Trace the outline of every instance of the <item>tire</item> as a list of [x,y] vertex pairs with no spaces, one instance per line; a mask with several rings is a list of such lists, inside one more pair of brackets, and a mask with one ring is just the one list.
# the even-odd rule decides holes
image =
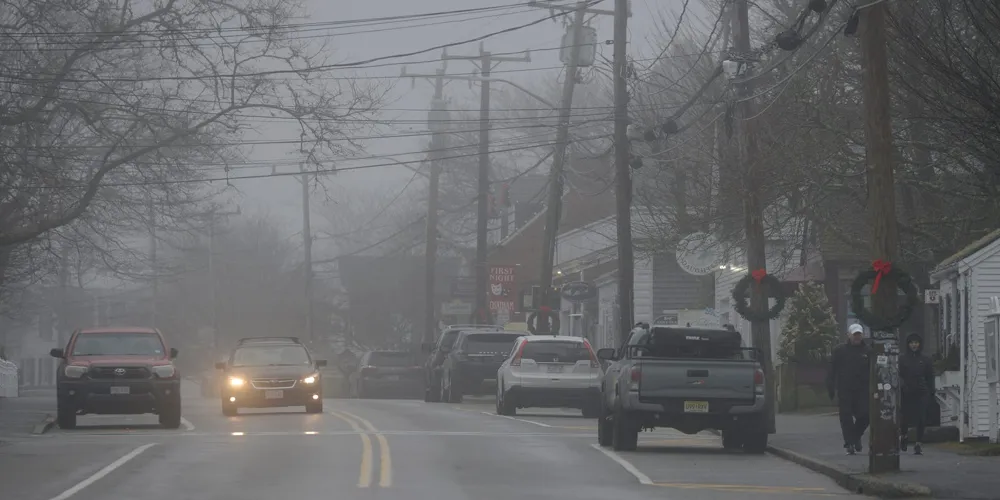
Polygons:
[[441,402],[440,395],[440,384],[436,382],[436,377],[433,375],[431,375],[428,383],[424,391],[424,401],[430,403]]
[[498,414],[506,416],[516,416],[517,412],[516,402],[513,398],[509,397],[504,393],[500,402],[499,412]]
[[751,454],[763,454],[766,452],[768,444],[768,434],[766,430],[755,430],[750,432],[749,432],[744,436],[743,445],[744,452]]
[[742,437],[734,430],[724,430],[722,433],[722,444],[724,449],[729,450],[734,450],[741,449],[743,446]]
[[237,416],[238,414],[238,407],[236,404],[228,402],[229,401],[222,400],[221,404],[222,408],[222,412],[224,416],[228,417]]
[[158,410],[158,419],[161,426],[168,429],[177,429],[181,426],[182,406],[181,400],[179,396],[168,399],[170,400],[163,407]]
[[603,447],[608,447],[613,445],[613,422],[608,411],[602,402],[599,408],[599,414],[597,423],[598,437],[598,444]]
[[316,414],[323,413],[324,408],[322,399],[321,399],[314,403],[306,403],[305,408],[306,413],[312,414]]
[[449,382],[447,394],[447,401],[450,403],[463,403],[463,396],[462,392],[461,387],[456,386],[453,379],[449,378]]
[[615,451],[632,451],[636,450],[639,430],[640,430],[634,418],[630,416],[620,408],[615,410],[612,426],[612,446]]
[[60,428],[66,430],[75,429],[77,425],[77,414],[76,409],[70,402],[60,399],[57,402],[57,423]]

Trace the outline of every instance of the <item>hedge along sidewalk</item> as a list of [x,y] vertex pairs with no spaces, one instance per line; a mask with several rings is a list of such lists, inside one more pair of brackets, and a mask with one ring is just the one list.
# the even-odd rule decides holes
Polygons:
[[901,472],[874,476],[867,474],[868,459],[867,433],[864,440],[865,448],[863,453],[853,456],[845,455],[838,417],[827,415],[781,415],[777,416],[777,434],[770,436],[769,452],[828,476],[850,491],[887,498],[924,497],[977,500],[996,499],[1000,490],[1000,457],[966,456],[932,444],[924,444],[924,456],[914,456],[911,449],[901,455]]

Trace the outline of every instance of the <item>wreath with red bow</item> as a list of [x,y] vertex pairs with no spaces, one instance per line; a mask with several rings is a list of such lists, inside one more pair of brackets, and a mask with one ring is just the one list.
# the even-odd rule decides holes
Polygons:
[[[871,269],[860,272],[853,281],[851,288],[852,310],[859,320],[873,330],[878,331],[888,331],[899,327],[909,318],[920,303],[917,288],[911,276],[903,270],[886,261],[875,260]],[[877,291],[883,278],[893,281],[898,289],[904,292],[906,299],[905,303],[898,306],[896,315],[886,318],[881,317],[866,308],[862,290],[871,281],[871,294],[874,295]]]
[[[550,334],[558,335],[560,330],[560,322],[558,313],[554,313],[550,307],[542,306],[538,311],[547,314],[550,325]],[[526,321],[529,333],[536,334],[539,320],[538,313],[532,312],[528,317]]]
[[[734,309],[740,316],[749,321],[770,321],[779,317],[784,308],[787,297],[782,290],[780,280],[776,277],[767,273],[765,269],[758,269],[743,277],[733,288],[732,294]],[[750,306],[748,292],[751,286],[760,287],[768,287],[765,296],[775,298],[775,304],[765,313],[758,313],[752,310]]]

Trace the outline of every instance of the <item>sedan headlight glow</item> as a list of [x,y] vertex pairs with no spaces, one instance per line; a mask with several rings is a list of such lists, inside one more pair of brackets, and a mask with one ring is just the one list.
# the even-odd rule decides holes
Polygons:
[[245,380],[241,378],[237,377],[230,377],[229,380],[229,385],[232,387],[236,388],[243,387],[245,384]]
[[306,384],[314,384],[317,380],[316,376],[312,375],[311,375],[304,378],[303,381]]
[[89,371],[89,366],[84,366],[70,365],[65,367],[64,373],[67,378],[72,378],[76,379],[80,378]]
[[163,365],[159,366],[153,366],[152,371],[157,377],[162,378],[169,378],[173,377],[176,373],[176,368],[172,365]]

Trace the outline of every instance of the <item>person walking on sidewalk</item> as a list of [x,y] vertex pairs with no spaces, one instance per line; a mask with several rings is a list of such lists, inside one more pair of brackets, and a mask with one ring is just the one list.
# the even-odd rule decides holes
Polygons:
[[836,396],[838,404],[840,424],[844,441],[844,448],[850,456],[863,450],[861,439],[869,424],[869,406],[868,402],[869,382],[869,359],[872,349],[863,341],[864,328],[859,324],[853,324],[849,327],[847,342],[836,347],[833,351],[826,382],[829,395],[832,401]]
[[922,353],[922,338],[916,334],[910,334],[906,340],[907,347],[899,358],[899,373],[901,388],[900,446],[902,451],[907,451],[909,426],[916,425],[916,441],[914,445],[914,454],[921,456],[927,410],[929,403],[929,399],[934,394],[935,378],[932,360]]

